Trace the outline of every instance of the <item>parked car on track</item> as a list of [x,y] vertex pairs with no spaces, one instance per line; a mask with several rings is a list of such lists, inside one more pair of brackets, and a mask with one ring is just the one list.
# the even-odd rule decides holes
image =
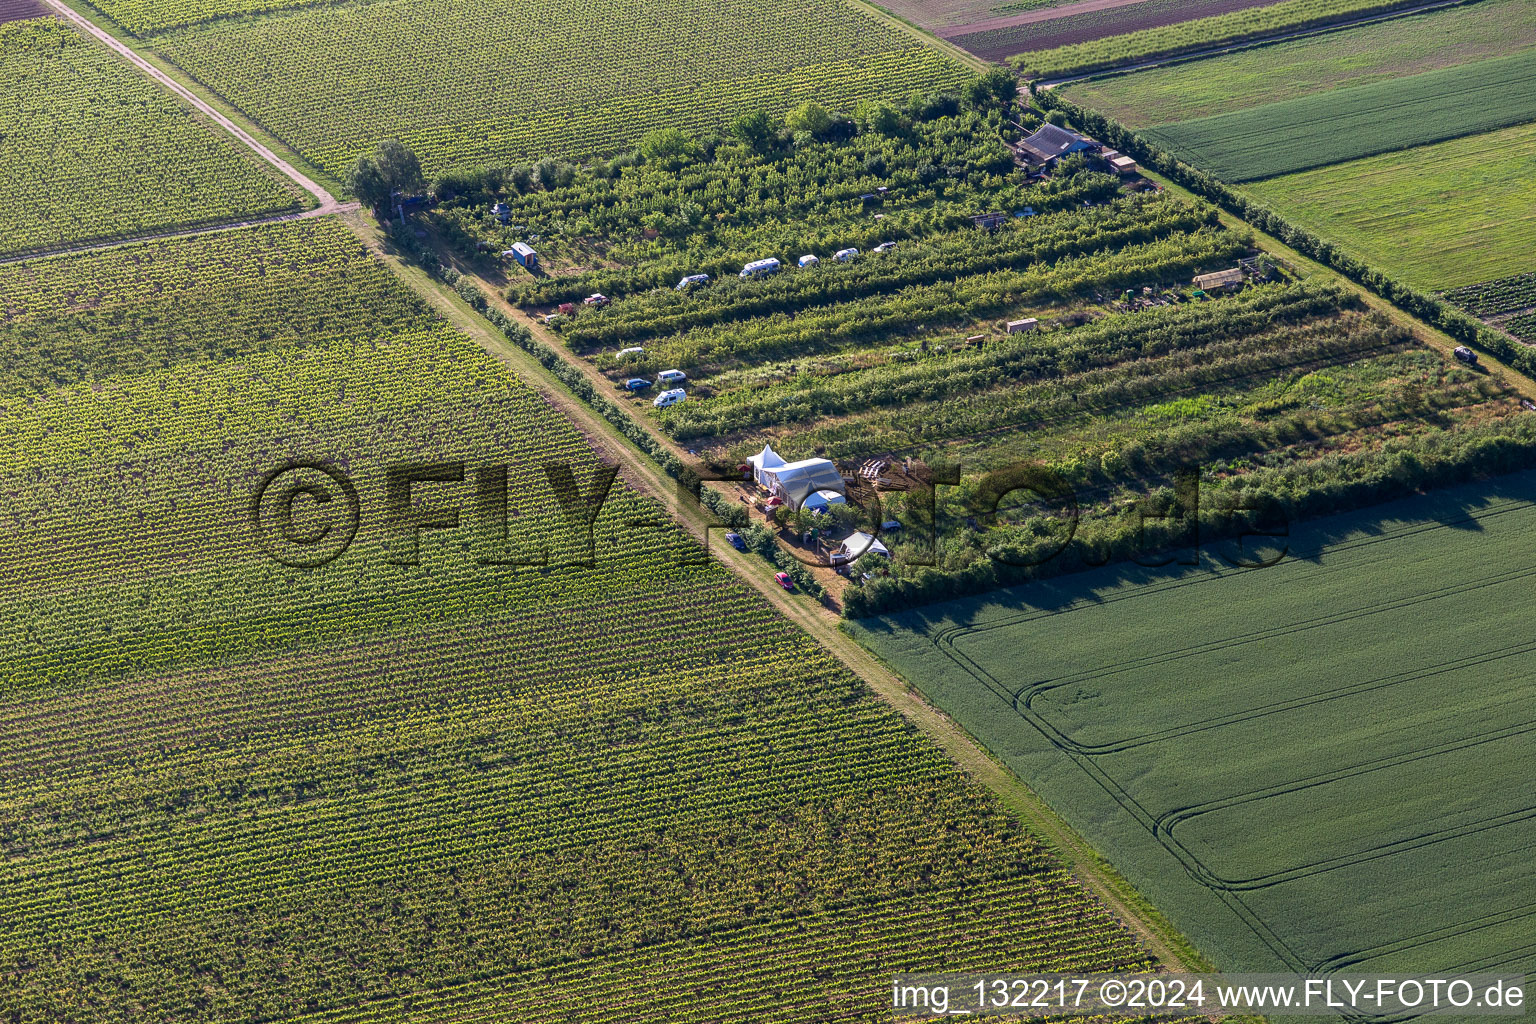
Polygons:
[[893,241],[888,242],[884,242],[874,247],[873,251],[876,253],[884,253],[890,251],[896,247],[897,243]]
[[645,351],[644,347],[638,346],[621,349],[616,354],[616,358],[623,359],[629,356],[634,356],[643,355]]
[[632,392],[643,390],[652,386],[652,382],[644,378],[638,377],[626,379],[623,383],[624,388]]
[[1453,355],[1459,360],[1470,365],[1478,365],[1478,356],[1476,352],[1464,346],[1457,346],[1453,351]]
[[657,380],[663,384],[672,385],[681,383],[687,380],[687,375],[682,371],[677,369],[661,370],[657,375]]
[[746,543],[739,533],[733,532],[727,532],[724,538],[735,548],[740,551],[747,551]]
[[710,279],[708,274],[696,274],[683,277],[675,287],[679,291],[686,291],[696,286],[707,283]]
[[777,572],[774,577],[776,582],[787,591],[794,591],[794,582],[786,572]]

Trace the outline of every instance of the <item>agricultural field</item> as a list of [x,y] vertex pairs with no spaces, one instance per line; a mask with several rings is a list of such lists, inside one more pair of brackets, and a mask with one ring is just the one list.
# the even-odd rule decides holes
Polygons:
[[[1494,446],[1528,450],[1536,429],[1506,381],[1447,361],[1334,286],[1275,274],[1234,296],[1196,298],[1190,279],[1253,253],[1250,239],[1220,227],[1212,209],[1165,194],[1132,194],[1085,163],[1066,166],[1044,181],[1028,180],[975,114],[912,125],[925,144],[910,149],[876,133],[784,155],[720,146],[711,163],[628,168],[616,179],[582,176],[565,188],[508,195],[511,224],[499,226],[484,196],[436,211],[440,232],[465,255],[538,236],[554,270],[535,278],[514,267],[508,296],[536,316],[596,292],[612,300],[607,308],[554,317],[559,339],[613,382],[675,368],[687,374],[686,401],[655,412],[647,396],[630,401],[674,442],[696,449],[726,475],[768,443],[786,459],[825,456],[853,469],[871,461],[961,465],[959,486],[941,492],[940,509],[952,529],[934,542],[919,528],[892,539],[894,577],[915,579],[936,542],[938,567],[981,586],[998,584],[990,551],[1038,551],[1056,544],[1058,510],[1025,507],[978,530],[960,528],[996,477],[1022,462],[1043,463],[1072,485],[1081,515],[1071,557],[1129,556],[1139,535],[1141,501],[1167,501],[1181,469],[1194,466],[1232,503],[1268,502],[1314,515],[1391,496],[1403,487],[1402,460],[1413,460],[1416,485],[1461,472]],[[788,268],[764,280],[742,281],[735,273],[745,262],[772,254]],[[1033,210],[988,233],[970,224],[971,213]],[[900,596],[877,579],[853,607],[868,608]],[[919,516],[906,494],[882,497],[886,512]],[[815,181],[785,204],[775,181]],[[567,265],[565,254],[601,249],[610,242],[602,260]],[[933,177],[929,161],[971,170],[967,176]],[[672,286],[696,272],[714,280],[689,292]],[[1037,330],[1009,335],[1006,322],[1035,318]],[[863,253],[844,265],[829,256],[846,246]],[[881,186],[890,190],[876,207],[860,198]],[[819,266],[796,268],[801,253],[820,254]]]
[[1248,48],[1192,62],[1094,78],[1061,87],[1062,94],[1074,103],[1093,109],[1129,127],[1143,129],[1389,79],[1403,78],[1442,68],[1457,67],[1536,48],[1536,8],[1524,0],[1483,0],[1363,26]]
[[1228,182],[1252,181],[1536,121],[1536,49],[1532,49],[1471,64],[1318,93],[1148,129],[1144,134],[1164,149]]
[[131,65],[57,20],[41,18],[0,24],[0,157],[0,257],[117,237],[228,222],[303,208],[309,197],[219,130],[144,78]]
[[1408,283],[1429,291],[1456,288],[1527,272],[1533,267],[1531,240],[1536,229],[1536,176],[1530,172],[1536,156],[1536,123],[1251,183],[1243,188],[1283,215]]
[[0,519],[0,988],[7,1021],[508,1021],[873,1021],[887,1019],[890,974],[915,969],[1080,970],[1147,966],[1134,938],[932,745],[620,479],[607,494],[599,455],[532,388],[437,317],[335,220],[310,220],[0,266]]
[[1536,271],[1463,287],[1447,292],[1445,297],[1465,311],[1527,343],[1536,345]]
[[900,27],[840,0],[769,6],[749,0],[667,0],[660,4],[557,0],[374,0],[216,23],[154,36],[153,47],[315,164],[337,176],[382,137],[396,137],[414,149],[429,177],[447,168],[477,166],[553,155],[580,156],[625,150],[654,128],[675,127],[702,133],[759,108],[777,116],[809,99],[850,114],[863,99],[905,100],[910,93],[957,88],[972,75],[958,62]]
[[1118,567],[854,624],[855,634],[1029,783],[1225,969],[1360,974],[1536,971],[1531,915],[1536,893],[1528,858],[1536,837],[1536,771],[1530,753],[1536,658],[1530,630],[1536,475],[1528,473],[1295,526],[1269,568],[1235,569],[1211,553],[1200,567]]

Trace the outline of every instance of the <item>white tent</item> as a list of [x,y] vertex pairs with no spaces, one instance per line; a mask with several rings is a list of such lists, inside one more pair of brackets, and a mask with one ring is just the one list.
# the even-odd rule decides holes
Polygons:
[[837,553],[841,558],[845,558],[851,561],[858,558],[867,553],[873,553],[888,557],[890,553],[886,546],[870,534],[861,531],[852,533],[849,537],[845,539],[842,546]]
[[830,460],[817,458],[784,464],[774,469],[766,471],[772,478],[769,488],[794,507],[800,507],[807,497],[819,491],[830,490],[841,494],[846,489],[841,474]]
[[841,474],[830,460],[816,458],[787,463],[766,444],[762,452],[748,458],[753,478],[758,485],[782,498],[786,502],[798,508],[809,496],[822,491],[833,491],[840,497],[846,490]]
[[753,477],[758,484],[766,489],[772,489],[773,483],[772,471],[785,466],[784,460],[772,450],[770,445],[765,445],[762,452],[749,458]]

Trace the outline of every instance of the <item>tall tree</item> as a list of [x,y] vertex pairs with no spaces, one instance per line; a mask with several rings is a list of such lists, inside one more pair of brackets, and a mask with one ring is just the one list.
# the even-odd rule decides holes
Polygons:
[[824,107],[813,101],[807,101],[786,115],[786,124],[790,131],[796,134],[805,132],[815,139],[825,138],[832,126],[832,116]]
[[412,150],[397,140],[387,139],[377,144],[374,158],[381,174],[393,192],[405,195],[419,193],[422,187],[422,174],[419,160]]
[[375,159],[368,155],[360,155],[348,173],[346,180],[347,188],[360,201],[376,213],[388,208],[390,199],[391,189],[381,172]]
[[766,151],[772,143],[777,132],[777,128],[773,120],[765,111],[755,110],[737,117],[731,127],[732,134],[746,142],[760,153]]

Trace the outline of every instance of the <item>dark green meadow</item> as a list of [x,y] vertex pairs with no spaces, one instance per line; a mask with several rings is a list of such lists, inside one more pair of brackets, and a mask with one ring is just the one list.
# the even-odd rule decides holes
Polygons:
[[851,625],[855,633],[1029,783],[1223,968],[1366,973],[1536,969],[1536,881],[1528,867],[1536,839],[1536,637],[1530,629],[1536,571],[1536,474],[1526,473],[1293,528],[1285,558],[1268,569],[1233,569],[1209,551],[1199,567],[1106,569]]

